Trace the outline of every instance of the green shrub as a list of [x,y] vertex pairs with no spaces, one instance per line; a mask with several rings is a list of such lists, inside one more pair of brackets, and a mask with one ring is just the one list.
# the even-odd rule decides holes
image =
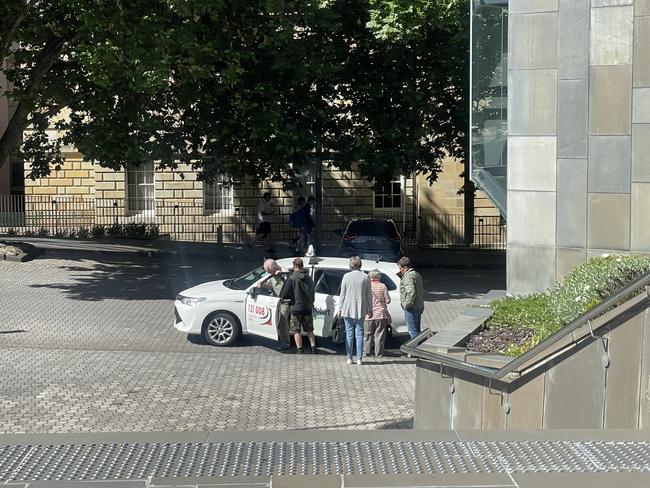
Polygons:
[[16,229],[14,228],[10,228],[9,230],[8,228],[7,235],[10,236],[16,236],[18,234]]
[[79,227],[77,230],[76,234],[79,239],[87,239],[90,235],[90,230],[86,227]]
[[551,293],[549,312],[555,321],[564,325],[569,323],[587,311],[608,296],[614,293],[650,270],[650,259],[639,256],[604,256],[593,258],[577,267],[567,275],[564,279]]
[[90,230],[90,232],[93,238],[100,238],[104,237],[106,233],[106,229],[104,225],[93,225]]
[[151,239],[156,239],[159,237],[160,233],[159,226],[156,224],[147,224],[145,232],[145,236]]
[[29,229],[25,231],[24,235],[27,237],[35,237],[37,235],[36,231]]
[[110,237],[123,237],[125,232],[124,227],[122,224],[115,223],[110,226],[106,229],[106,235]]
[[59,229],[54,233],[54,237],[57,238],[62,238],[60,239],[66,238],[69,236],[69,232],[67,230],[63,229]]
[[124,226],[124,235],[129,238],[145,237],[146,234],[147,224],[129,223]]
[[593,307],[604,299],[650,271],[650,259],[639,256],[604,256],[591,259],[575,268],[553,289],[547,292],[518,297],[509,296],[493,301],[490,305],[494,312],[486,327],[493,324],[505,327],[533,329],[534,337],[524,344],[510,344],[503,352],[508,355],[517,356],[539,343]]
[[41,237],[47,237],[50,235],[50,231],[48,228],[42,227],[38,230],[38,236]]
[[540,332],[546,330],[557,330],[560,325],[551,320],[548,313],[551,297],[549,293],[539,293],[520,297],[510,296],[494,301],[489,305],[495,310],[490,320],[491,324],[514,328],[529,328]]

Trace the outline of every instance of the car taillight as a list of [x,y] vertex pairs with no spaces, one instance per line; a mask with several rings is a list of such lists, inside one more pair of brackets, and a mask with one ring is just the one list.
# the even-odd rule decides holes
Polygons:
[[399,236],[394,236],[390,238],[391,241],[396,242],[400,242],[400,240],[401,240]]
[[357,239],[357,236],[351,235],[344,235],[343,238],[344,241],[353,241]]

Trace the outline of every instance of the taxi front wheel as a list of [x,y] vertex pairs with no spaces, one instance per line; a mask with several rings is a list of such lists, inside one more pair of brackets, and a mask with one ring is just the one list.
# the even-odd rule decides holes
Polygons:
[[229,313],[225,312],[214,312],[207,317],[204,323],[203,330],[203,336],[206,342],[211,345],[225,347],[234,345],[241,335],[241,327],[236,317]]

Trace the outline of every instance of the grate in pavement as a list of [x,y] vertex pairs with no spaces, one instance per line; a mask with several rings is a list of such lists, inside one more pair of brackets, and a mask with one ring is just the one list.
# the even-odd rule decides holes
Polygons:
[[63,480],[100,480],[160,478],[257,476],[282,475],[382,475],[456,473],[494,473],[636,471],[650,471],[650,442],[583,442],[561,441],[483,442],[397,442],[383,441],[361,442],[234,442],[118,443],[0,446],[0,481],[17,482]]

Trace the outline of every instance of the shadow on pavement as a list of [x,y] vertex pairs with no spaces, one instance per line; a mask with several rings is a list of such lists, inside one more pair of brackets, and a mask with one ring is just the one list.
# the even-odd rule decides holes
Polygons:
[[47,288],[60,290],[66,293],[68,297],[76,300],[93,301],[109,299],[132,300],[172,300],[178,292],[200,283],[237,276],[252,266],[228,261],[200,260],[185,259],[181,256],[163,255],[152,257],[144,257],[131,253],[98,254],[91,252],[48,250],[42,258],[50,260],[60,260],[59,269],[66,271],[66,281],[29,285],[33,288]]

